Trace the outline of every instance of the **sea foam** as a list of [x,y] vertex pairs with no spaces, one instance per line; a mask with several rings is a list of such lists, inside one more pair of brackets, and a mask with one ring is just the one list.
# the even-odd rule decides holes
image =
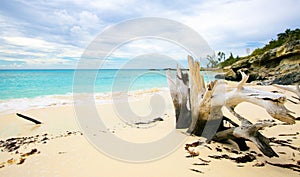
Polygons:
[[[8,114],[13,113],[20,111],[24,111],[33,109],[37,109],[53,107],[68,106],[72,106],[74,103],[74,98],[72,92],[64,95],[55,95],[41,96],[33,98],[21,98],[4,100],[0,100],[0,115]],[[155,93],[164,92],[168,91],[168,88],[155,88],[151,89],[140,90],[127,92],[104,92],[96,93],[92,94],[94,100],[96,104],[112,104],[113,102],[128,101],[136,101],[143,98],[145,96],[151,95]],[[81,95],[82,98],[92,95],[90,94],[80,93],[78,99]],[[79,99],[75,101],[80,101],[80,99]]]

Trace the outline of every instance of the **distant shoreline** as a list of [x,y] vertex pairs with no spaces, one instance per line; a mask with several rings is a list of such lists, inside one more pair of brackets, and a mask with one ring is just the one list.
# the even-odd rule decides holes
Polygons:
[[[92,70],[90,71],[97,70],[142,70],[159,71],[172,70],[176,70],[176,68],[130,68],[126,69],[118,68],[109,68],[91,69],[58,69],[53,68],[47,69],[27,69],[17,68],[15,69],[0,69],[0,73],[2,71],[60,71],[58,70],[67,71],[85,70]],[[223,71],[223,69],[221,68],[200,68],[200,71]],[[180,68],[183,70],[187,71],[190,69],[186,68]]]

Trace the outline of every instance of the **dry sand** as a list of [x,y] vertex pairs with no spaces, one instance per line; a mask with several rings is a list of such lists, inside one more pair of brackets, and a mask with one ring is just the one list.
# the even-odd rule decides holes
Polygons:
[[[230,151],[231,146],[213,142],[204,146],[198,147],[194,150],[199,152],[199,156],[195,157],[187,158],[188,153],[184,149],[186,143],[192,143],[200,139],[199,137],[183,135],[187,138],[182,144],[167,156],[149,162],[137,163],[128,162],[114,159],[97,150],[85,137],[83,131],[78,124],[75,112],[74,107],[70,105],[56,107],[51,106],[46,108],[23,111],[20,113],[36,118],[44,123],[41,125],[35,125],[30,122],[20,118],[13,114],[0,115],[0,140],[2,140],[0,148],[0,176],[131,176],[152,176],[213,176],[231,177],[234,176],[299,176],[299,172],[293,171],[289,169],[285,169],[267,164],[261,167],[254,167],[255,164],[260,164],[265,162],[297,164],[300,159],[300,151],[285,147],[276,144],[272,144],[273,149],[278,153],[279,158],[270,158],[262,156],[251,162],[239,164],[228,159],[214,159],[207,156],[212,155],[221,155],[226,154],[232,157],[240,156],[249,152],[261,154],[259,150],[250,142],[248,143],[250,150],[241,154],[236,154]],[[109,103],[98,104],[97,109],[107,126],[107,130],[98,130],[104,133],[111,133],[127,141],[141,143],[152,142],[163,137],[172,131],[175,125],[174,112],[170,96],[166,90],[143,93],[139,92],[135,94],[131,95],[130,107],[137,114],[143,116],[148,114],[154,109],[150,106],[152,94],[161,95],[165,100],[165,107],[164,112],[157,113],[157,116],[163,118],[164,121],[160,121],[153,123],[136,125],[125,123],[116,112],[113,104]],[[278,121],[275,122],[279,125],[261,131],[266,136],[289,141],[292,146],[300,148],[300,125],[298,121],[295,125],[283,125]],[[237,107],[237,111],[242,115],[255,122],[259,120],[272,119],[265,110],[257,106],[247,103],[242,103]],[[21,146],[17,149],[10,152],[2,146],[8,138],[23,137]],[[300,117],[300,108],[299,104],[294,104],[288,101],[286,107],[295,112],[295,117]],[[265,87],[254,86],[260,89],[271,90],[279,90],[271,86]],[[285,93],[289,99],[292,93],[280,90]],[[177,130],[178,136],[183,136],[182,131]],[[278,136],[281,134],[296,134],[289,136]],[[226,116],[233,117],[228,112],[224,111]],[[148,120],[136,120],[136,122],[143,121],[150,121]],[[210,162],[204,162],[198,158],[206,160]],[[123,147],[117,147],[122,151]],[[31,137],[26,139],[24,137]]]

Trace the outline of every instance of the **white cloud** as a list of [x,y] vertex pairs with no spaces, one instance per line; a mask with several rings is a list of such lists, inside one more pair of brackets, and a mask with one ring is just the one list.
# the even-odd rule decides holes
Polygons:
[[86,9],[92,9],[100,11],[122,11],[122,9],[126,8],[126,10],[129,10],[128,6],[129,7],[135,8],[134,7],[137,1],[135,0],[95,0],[91,1],[81,0],[68,0],[65,2],[73,3],[81,7],[83,7]]
[[80,57],[83,51],[82,49],[72,46],[64,45],[57,43],[49,42],[39,39],[35,38],[21,37],[1,37],[1,39],[5,41],[1,47],[0,45],[0,57],[2,61],[10,61],[11,63],[16,62],[23,62],[23,65],[16,65],[12,64],[8,65],[2,65],[2,68],[14,68],[15,66],[29,68],[38,68],[42,67],[44,68],[53,67],[57,67],[57,65],[61,65],[61,67],[74,67],[77,61]]
[[46,52],[50,52],[57,47],[55,47],[55,46],[50,43],[40,39],[35,38],[21,37],[5,37],[5,36],[1,38],[3,39],[8,43],[12,45],[23,47],[29,47],[33,49],[36,49],[41,50]]
[[186,58],[186,57],[189,53],[184,49],[182,47],[168,41],[167,41],[160,39],[155,39],[147,38],[145,39],[139,39],[131,41],[121,46],[113,52],[112,57],[125,58],[131,59],[132,58],[149,53],[155,53],[169,56],[177,60],[187,59]]
[[82,27],[87,28],[94,28],[99,26],[99,21],[100,23],[98,16],[88,11],[82,11],[79,15],[79,23]]
[[251,41],[266,42],[273,38],[275,38],[277,33],[284,31],[287,28],[293,28],[299,26],[300,22],[296,19],[300,14],[298,10],[300,7],[300,2],[298,1],[289,0],[282,3],[282,1],[255,0],[241,1],[222,1],[217,0],[213,1],[208,1],[204,4],[196,5],[191,10],[194,14],[181,16],[181,21],[195,29],[206,38],[207,41],[217,50],[234,51],[235,49],[237,53],[245,55],[246,43]]
[[[67,54],[71,57],[74,56],[78,56],[81,54],[82,50],[83,49],[78,48],[73,46],[63,45],[59,43],[48,42],[44,40],[36,38],[20,37],[0,37],[1,40],[1,38],[5,40],[7,44],[12,45],[10,46],[15,46],[16,49],[21,49],[16,47],[19,46],[23,48],[24,50],[22,51],[31,50],[38,51],[48,53],[54,53],[58,51],[68,51],[69,53]],[[73,55],[71,55],[70,50],[71,50]]]
[[71,16],[66,9],[60,10],[62,9],[56,9],[54,12],[54,14],[56,18],[56,19],[60,25],[73,25],[76,21],[75,17]]
[[80,33],[82,30],[80,26],[74,25],[76,26],[73,26],[70,30],[71,32],[77,34],[75,33]]

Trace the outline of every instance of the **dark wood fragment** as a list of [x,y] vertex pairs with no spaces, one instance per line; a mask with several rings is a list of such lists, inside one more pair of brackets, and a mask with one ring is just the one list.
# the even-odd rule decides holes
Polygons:
[[196,165],[201,166],[210,165],[207,163],[194,163],[191,165]]
[[198,173],[203,173],[201,174],[205,173],[201,171],[196,169],[190,169],[190,170]]
[[35,119],[24,115],[19,113],[16,113],[16,115],[22,118],[32,122],[36,124],[43,124],[41,122]]

